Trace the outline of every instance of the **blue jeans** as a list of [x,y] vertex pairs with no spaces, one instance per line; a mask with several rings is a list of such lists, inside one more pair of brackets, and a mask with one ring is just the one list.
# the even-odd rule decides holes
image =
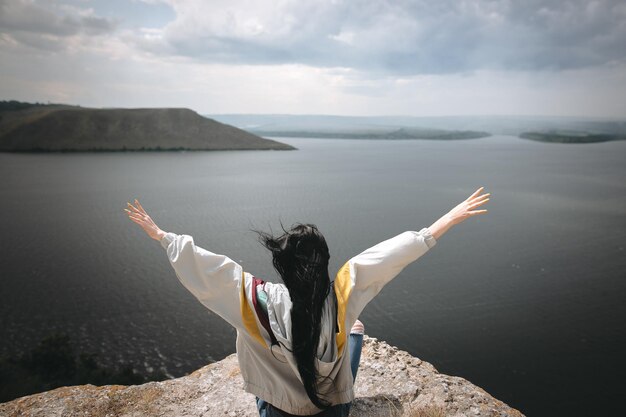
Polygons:
[[[363,340],[363,334],[350,334],[349,336],[348,347],[350,355],[350,362],[353,379],[355,381],[359,365]],[[332,406],[329,408],[315,415],[317,417],[345,417],[349,416],[351,405],[351,403],[345,403]],[[270,404],[263,400],[257,397],[256,399],[257,407],[259,411],[260,417],[284,417],[284,415]]]

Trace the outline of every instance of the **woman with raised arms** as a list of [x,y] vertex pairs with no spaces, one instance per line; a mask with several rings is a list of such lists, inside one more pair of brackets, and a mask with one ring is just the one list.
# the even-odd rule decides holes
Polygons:
[[331,280],[328,269],[330,255],[325,239],[314,224],[297,224],[277,237],[258,231],[262,244],[272,253],[273,264],[284,283],[263,282],[227,256],[211,252],[195,245],[192,236],[162,231],[137,200],[125,209],[129,218],[140,226],[151,238],[160,242],[180,282],[206,307],[219,315],[237,330],[236,348],[245,390],[256,395],[260,417],[304,415],[331,416],[347,416],[354,396],[353,386],[359,362],[364,329],[358,317],[367,304],[395,277],[408,265],[426,253],[452,227],[471,217],[486,213],[485,209],[475,210],[490,200],[481,187],[431,225],[418,231],[409,230],[375,245],[348,260]]

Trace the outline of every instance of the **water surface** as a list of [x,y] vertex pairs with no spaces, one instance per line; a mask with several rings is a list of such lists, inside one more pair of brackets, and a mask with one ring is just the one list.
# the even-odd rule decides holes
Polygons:
[[97,353],[105,363],[131,363],[139,371],[158,369],[178,377],[234,352],[235,332],[217,316],[207,311],[178,282],[161,247],[125,217],[124,204],[137,196],[162,229],[193,235],[198,245],[233,258],[258,277],[277,280],[268,255],[249,229],[279,230],[279,223],[314,222],[326,236],[331,250],[331,275],[350,257],[380,241],[410,229],[427,227],[480,186],[492,193],[488,214],[470,219],[442,236],[434,248],[394,279],[366,309],[361,318],[369,333],[434,364],[442,372],[463,377],[530,416],[592,415],[618,404],[624,387],[626,295],[626,142],[573,145],[536,143],[503,135],[476,140],[442,141],[414,140],[400,141],[279,139],[300,148],[296,151],[241,151],[164,153],[0,154],[1,232],[0,300],[2,353],[18,354],[54,331],[68,331],[80,351]]

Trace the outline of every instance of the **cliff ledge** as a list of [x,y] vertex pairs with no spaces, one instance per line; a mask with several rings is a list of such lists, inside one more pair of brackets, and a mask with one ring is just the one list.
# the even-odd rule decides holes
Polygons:
[[[253,417],[258,416],[253,395],[244,392],[242,388],[243,383],[235,353],[218,362],[206,366],[185,377],[133,386],[110,385],[98,387],[91,385],[65,387],[16,399],[0,405],[0,416],[94,416],[133,416],[212,416]],[[518,417],[524,415],[462,378],[441,374],[430,364],[375,338],[366,337],[364,343],[360,367],[355,386],[356,398],[350,415],[357,417],[382,417],[505,416]]]

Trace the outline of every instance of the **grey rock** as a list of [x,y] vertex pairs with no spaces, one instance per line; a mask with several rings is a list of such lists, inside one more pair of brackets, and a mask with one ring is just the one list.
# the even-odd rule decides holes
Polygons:
[[[64,387],[41,393],[19,398],[9,402],[0,404],[0,417],[26,416],[30,417],[73,416],[97,417],[114,416],[129,417],[152,416],[209,417],[213,416],[250,417],[258,416],[254,396],[243,391],[243,384],[236,356],[233,354],[218,362],[206,366],[184,377],[160,382],[154,382],[133,386],[108,385],[99,387],[91,385]],[[355,385],[356,398],[353,404],[351,416],[361,417],[437,417],[452,416],[519,417],[523,414],[491,396],[485,391],[462,378],[440,374],[433,366],[381,341],[365,336],[361,362]]]

